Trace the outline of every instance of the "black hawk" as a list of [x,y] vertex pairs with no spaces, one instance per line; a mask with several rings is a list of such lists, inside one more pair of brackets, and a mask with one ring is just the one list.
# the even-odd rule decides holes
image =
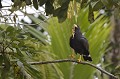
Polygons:
[[72,36],[70,38],[70,46],[73,50],[74,48],[75,53],[78,54],[76,53],[80,54],[80,59],[79,57],[78,61],[81,61],[81,55],[82,55],[84,60],[87,61],[92,61],[92,59],[89,53],[89,45],[87,40],[82,34],[78,25],[74,24],[74,26],[72,30]]

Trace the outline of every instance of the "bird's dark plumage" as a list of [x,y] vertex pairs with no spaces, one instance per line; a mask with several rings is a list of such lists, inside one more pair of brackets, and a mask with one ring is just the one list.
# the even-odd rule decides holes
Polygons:
[[85,61],[89,60],[87,61],[92,61],[92,59],[89,53],[89,45],[87,40],[82,34],[80,30],[79,26],[74,24],[74,28],[72,29],[73,33],[71,37],[70,38],[70,47],[73,48],[76,54],[78,53],[83,56],[83,57]]

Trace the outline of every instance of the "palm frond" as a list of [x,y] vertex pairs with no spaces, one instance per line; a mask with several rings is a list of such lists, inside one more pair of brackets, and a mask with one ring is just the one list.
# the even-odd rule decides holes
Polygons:
[[[106,19],[103,15],[99,17],[96,21],[91,24],[88,21],[88,8],[80,10],[80,11],[78,15],[77,22],[78,20],[77,24],[81,26],[80,27],[82,31],[85,35],[89,42],[90,46],[90,53],[93,59],[92,63],[97,64],[98,64],[102,57],[102,56],[105,52],[105,48],[106,48],[108,44],[107,40],[109,35],[110,28],[110,24],[107,17]],[[69,39],[71,35],[72,30],[71,32],[72,27],[75,22],[75,17],[68,19],[64,22],[60,24],[58,22],[56,18],[53,18],[49,19],[49,23],[50,23],[48,27],[48,31],[50,35],[51,39],[51,49],[52,53],[53,53],[58,56],[59,59],[62,59],[69,58],[69,56],[72,52],[70,47],[69,44]],[[73,66],[72,64],[74,63],[64,63],[60,64],[60,69],[62,70],[65,79],[93,79],[93,76],[92,76],[95,70],[95,69],[88,66],[80,65],[74,65],[74,67],[71,66]],[[73,78],[70,78],[70,75],[73,75]]]

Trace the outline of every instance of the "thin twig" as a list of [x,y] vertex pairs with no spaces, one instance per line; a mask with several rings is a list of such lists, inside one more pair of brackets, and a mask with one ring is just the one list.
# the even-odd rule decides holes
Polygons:
[[110,73],[106,71],[99,67],[98,67],[95,65],[88,62],[82,62],[84,61],[78,62],[77,60],[71,59],[63,59],[59,60],[48,61],[34,62],[28,62],[29,64],[34,65],[48,64],[53,63],[58,63],[69,62],[73,62],[79,64],[88,65],[97,69],[103,73],[107,75],[112,77],[114,79],[119,79],[117,77]]
[[13,24],[24,25],[39,25],[39,24],[44,22],[45,21],[41,22],[40,22],[36,24],[31,24],[19,23],[13,23],[1,22],[0,23],[9,24]]

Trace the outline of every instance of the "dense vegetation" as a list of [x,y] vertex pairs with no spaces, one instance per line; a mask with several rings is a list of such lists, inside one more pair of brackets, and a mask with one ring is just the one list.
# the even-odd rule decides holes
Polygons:
[[[89,42],[90,48],[90,53],[93,59],[91,63],[103,68],[104,69],[113,74],[116,76],[120,77],[120,65],[119,67],[120,59],[120,48],[119,50],[120,45],[119,38],[120,32],[119,21],[120,23],[119,16],[120,18],[119,13],[120,1],[118,0],[32,0],[34,1],[28,0],[11,0],[13,3],[8,10],[9,12],[8,16],[4,16],[3,12],[2,14],[2,9],[4,9],[5,5],[0,4],[1,12],[0,12],[2,19],[1,18],[0,31],[0,74],[1,74],[0,78],[3,79],[92,79],[96,78],[101,79],[112,79],[112,78],[105,74],[101,73],[94,68],[90,66],[79,64],[64,62],[66,63],[48,64],[43,64],[31,65],[30,62],[45,61],[51,61],[63,59],[70,59],[69,55],[73,52],[72,51],[69,45],[69,39],[72,33],[71,29],[72,29],[73,24],[77,24],[81,26],[80,27],[84,35],[85,35]],[[29,6],[29,7],[33,6],[36,10],[40,11],[38,7],[43,7],[45,11],[45,14],[40,13],[37,18],[34,14],[29,14],[27,8],[25,8]],[[29,18],[31,21],[31,23],[28,23],[24,20],[19,21],[18,19],[19,17],[16,11],[19,11]],[[78,55],[76,55],[76,60],[78,57]],[[9,17],[9,16],[13,16],[14,17]]]

